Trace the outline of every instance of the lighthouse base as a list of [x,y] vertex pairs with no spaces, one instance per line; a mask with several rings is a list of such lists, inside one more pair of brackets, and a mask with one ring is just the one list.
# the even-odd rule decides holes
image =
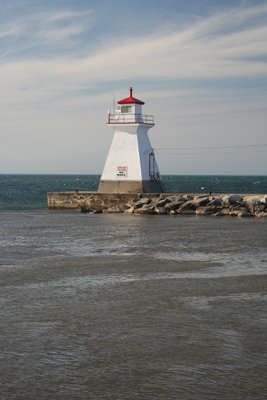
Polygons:
[[161,181],[157,179],[150,179],[152,180],[140,181],[125,181],[101,180],[99,185],[98,192],[105,193],[163,193],[165,190],[163,185]]

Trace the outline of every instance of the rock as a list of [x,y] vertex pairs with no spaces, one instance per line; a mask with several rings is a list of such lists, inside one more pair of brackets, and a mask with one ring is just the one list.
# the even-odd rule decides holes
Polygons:
[[123,214],[126,210],[130,208],[131,207],[127,204],[123,204],[120,206],[119,207],[122,213],[123,211]]
[[230,211],[231,210],[227,207],[223,208],[217,212],[220,212],[224,215],[229,215]]
[[178,209],[177,214],[184,215],[195,215],[196,211],[192,209],[185,209],[180,212]]
[[234,216],[238,216],[239,212],[239,210],[233,210],[229,212],[229,216],[234,217]]
[[203,207],[198,207],[196,210],[196,215],[210,215],[215,213],[216,211],[216,207],[208,206],[201,206]]
[[203,197],[195,196],[192,201],[192,205],[193,203],[196,207],[205,206],[210,202],[210,201],[208,197]]
[[103,210],[103,213],[121,213],[123,212],[121,208],[119,207],[110,207],[108,208]]
[[222,198],[222,204],[225,206],[229,206],[230,205],[229,200],[229,195],[224,195]]
[[242,202],[243,198],[238,194],[230,194],[229,196],[227,195],[228,196],[223,196],[223,202],[225,202],[231,205],[238,204],[240,204]]
[[229,207],[229,216],[238,216],[238,215],[241,210],[240,208],[232,205],[232,206]]
[[85,206],[81,207],[80,212],[83,213],[90,213],[91,211],[92,210],[87,207],[83,207]]
[[253,216],[250,211],[246,208],[243,207],[241,208],[236,207],[231,210],[230,209],[229,216],[246,217],[248,217]]
[[153,208],[148,208],[150,209],[146,210],[146,214],[149,215],[156,215],[157,213],[154,207],[151,207]]
[[184,196],[181,196],[175,197],[175,201],[181,201],[185,202],[189,200],[186,196],[182,195]]
[[167,213],[167,212],[166,208],[161,206],[157,206],[155,209],[155,212],[160,215],[166,215]]
[[192,194],[184,194],[183,196],[186,201],[190,200],[194,200],[192,199],[196,196]]
[[250,206],[251,205],[253,206],[257,204],[266,204],[267,206],[267,196],[265,195],[247,195],[245,196],[244,196],[243,200],[245,203],[245,204]]
[[225,216],[227,214],[224,214],[221,210],[219,211],[214,214],[213,215],[217,217]]
[[104,211],[101,209],[96,209],[92,212],[95,214],[100,214]]
[[[187,213],[188,215],[188,211],[193,211],[193,213],[195,213],[196,207],[196,206],[193,201],[194,200],[188,200],[188,201],[184,203],[178,208],[177,213],[182,214],[183,214]],[[192,215],[192,212],[191,213]]]
[[145,198],[141,198],[141,199],[134,203],[134,208],[138,208],[144,206],[142,205],[149,204],[151,201],[151,199]]
[[267,217],[267,212],[260,212],[256,214],[256,217],[261,218]]
[[263,203],[258,203],[260,204],[256,204],[254,208],[254,212],[257,213],[265,211],[266,207],[267,206]]
[[253,217],[253,215],[248,209],[243,207],[240,211],[238,215],[238,217]]
[[159,207],[164,207],[167,203],[171,203],[172,201],[172,199],[168,198],[163,198],[165,199],[161,199],[156,202],[156,206]]
[[266,201],[267,197],[263,196],[257,196],[253,195],[255,196],[244,196],[244,200],[243,198],[244,203],[249,210],[254,214],[264,211],[267,206],[267,201],[265,204],[265,199]]
[[184,201],[172,201],[168,203],[165,206],[166,209],[173,210],[177,210],[183,203],[184,205]]
[[128,208],[123,212],[126,214],[130,214],[134,213],[134,206],[133,206],[129,208]]
[[157,214],[162,215],[195,215],[203,215],[224,216],[226,215],[240,217],[248,217],[255,216],[260,218],[267,217],[267,195],[247,195],[243,196],[238,194],[224,195],[201,195],[185,194],[179,195],[175,194],[171,195],[170,193],[151,197],[147,193],[147,197],[138,196],[138,201],[131,200],[136,197],[125,199],[125,203],[121,202],[116,206],[114,201],[110,202],[111,207],[106,207],[110,204],[102,204],[97,204],[94,200],[92,204],[83,200],[79,205],[81,213],[109,213],[142,214],[153,215]]
[[210,201],[207,205],[210,206],[218,207],[222,205],[222,199],[220,198],[215,198],[211,200]]
[[134,214],[146,214],[147,212],[147,210],[143,208],[138,208],[134,210]]
[[230,205],[229,208],[230,212],[233,211],[239,211],[240,210],[240,206],[238,205]]
[[170,210],[169,215],[177,215],[176,211],[174,210]]
[[149,210],[155,209],[153,208],[155,207],[150,207],[150,205],[146,204],[144,206],[140,208],[134,209],[134,213],[139,214],[147,214]]

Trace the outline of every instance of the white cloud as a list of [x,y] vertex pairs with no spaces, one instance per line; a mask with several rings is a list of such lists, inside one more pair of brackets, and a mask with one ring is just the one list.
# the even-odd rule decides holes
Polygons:
[[[0,69],[2,80],[1,88],[2,92],[24,95],[30,99],[29,93],[38,97],[49,100],[49,96],[64,94],[88,85],[125,79],[146,79],[150,80],[163,78],[172,79],[195,78],[206,78],[214,77],[219,78],[267,75],[266,63],[253,60],[254,56],[267,55],[267,45],[264,39],[267,35],[267,28],[261,26],[236,32],[216,34],[229,25],[229,21],[233,24],[235,20],[241,21],[267,13],[267,5],[263,5],[244,10],[236,9],[213,16],[184,29],[164,36],[151,36],[136,40],[125,38],[123,43],[114,43],[100,49],[93,55],[85,57],[50,57],[39,59],[31,58],[2,62]],[[67,39],[82,32],[89,16],[91,11],[87,13],[67,10],[62,11],[39,13],[28,16],[14,27],[2,32],[2,34],[15,34],[23,31],[30,21],[40,28],[33,33],[32,43],[37,43],[41,40],[45,40],[53,45],[54,41]],[[76,22],[63,27],[54,25],[54,22],[72,20],[76,17]],[[252,58],[249,62],[245,58]]]
[[[64,136],[66,158],[62,164],[67,165],[71,151],[79,152],[79,142],[84,140],[84,133],[90,127],[87,139],[97,151],[89,159],[99,171],[103,162],[102,146],[107,147],[112,136],[108,133],[101,138],[93,133],[99,130],[105,131],[105,113],[111,102],[107,92],[96,95],[90,88],[101,86],[121,87],[121,81],[145,81],[153,84],[154,89],[141,95],[153,103],[160,123],[154,130],[155,143],[162,145],[166,140],[170,143],[177,141],[177,125],[179,129],[179,140],[188,145],[199,144],[203,141],[243,140],[247,143],[251,140],[249,132],[253,129],[257,132],[254,138],[260,142],[264,140],[263,126],[266,121],[263,110],[267,102],[256,90],[252,94],[241,90],[239,95],[228,89],[194,89],[170,87],[175,80],[189,82],[193,79],[208,83],[210,78],[224,81],[243,78],[253,79],[267,76],[267,64],[256,57],[267,57],[267,29],[262,22],[263,16],[267,15],[267,3],[257,7],[229,9],[185,27],[166,33],[158,32],[136,39],[126,37],[102,42],[102,47],[78,48],[72,51],[73,42],[79,44],[77,37],[92,28],[93,13],[69,10],[38,13],[22,18],[13,24],[5,25],[0,32],[0,39],[22,35],[26,40],[17,47],[12,43],[12,55],[20,53],[17,57],[2,59],[0,66],[0,106],[1,135],[5,135],[4,143],[11,149],[15,136],[20,147],[14,152],[18,158],[21,148],[27,153],[28,146],[34,147],[33,164],[39,158],[45,166],[46,151],[55,161]],[[26,56],[20,50],[37,48],[44,45],[49,47],[49,57],[44,51],[39,58],[32,53]],[[80,163],[87,163],[87,151],[82,149]],[[61,51],[65,44],[66,52],[58,54],[58,43]],[[37,144],[41,136],[43,141],[41,148]],[[165,169],[170,164],[166,158]],[[185,133],[181,132],[181,122]],[[164,125],[164,138],[161,131]],[[163,89],[159,90],[158,81]]]
[[[73,19],[83,19],[88,17],[92,15],[92,10],[86,10],[80,11],[72,10],[68,10],[64,9],[66,10],[60,10],[47,13],[45,13],[46,17],[45,19],[52,22]],[[40,14],[44,16],[44,13]]]
[[47,40],[45,41],[52,42],[61,40],[65,40],[73,36],[81,34],[84,30],[84,27],[83,27],[79,24],[75,25],[74,25],[63,28],[51,29],[40,32],[37,38]]
[[[267,56],[267,43],[263,38],[267,37],[267,28],[262,26],[235,32],[217,34],[219,28],[220,32],[229,25],[229,19],[233,24],[236,19],[242,21],[250,16],[260,16],[263,12],[267,13],[267,5],[250,9],[242,12],[238,9],[229,11],[209,18],[183,30],[163,36],[151,36],[136,40],[126,38],[120,44],[114,43],[100,49],[95,54],[85,57],[67,57],[55,58],[18,60],[1,65],[1,75],[4,79],[4,86],[20,89],[21,86],[30,90],[34,87],[38,90],[43,87],[47,91],[66,91],[66,87],[72,89],[93,83],[113,81],[125,79],[148,79],[218,78],[249,76],[267,76],[267,63],[253,58],[257,56]],[[85,28],[85,20],[62,27],[47,26],[39,29],[33,36],[32,41],[45,40],[52,43],[58,40],[67,40],[71,37],[80,34]],[[62,11],[48,16],[46,13],[46,19],[53,21],[81,17],[79,12]],[[45,17],[38,15],[31,18],[37,22]]]
[[14,25],[10,24],[12,25],[8,24],[10,25],[6,26],[0,30],[0,39],[19,35],[20,33],[20,31],[18,27]]
[[[51,10],[26,14],[7,23],[2,22],[2,28],[0,28],[0,40],[9,36],[17,36],[17,42],[7,42],[7,47],[4,53],[5,57],[15,57],[22,60],[26,53],[28,58],[29,51],[36,53],[43,58],[47,55],[62,53],[64,51],[66,52],[73,51],[74,46],[79,44],[76,39],[77,36],[81,36],[91,29],[93,18],[93,12],[89,10],[83,12],[79,11],[66,10],[54,11]],[[72,41],[74,38],[76,41]]]

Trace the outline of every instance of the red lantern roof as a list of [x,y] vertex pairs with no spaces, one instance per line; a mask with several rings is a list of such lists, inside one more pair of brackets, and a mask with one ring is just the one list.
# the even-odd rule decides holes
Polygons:
[[118,104],[141,104],[141,105],[145,104],[144,102],[140,100],[133,97],[132,94],[133,89],[134,88],[130,87],[130,95],[129,97],[122,100],[118,101]]

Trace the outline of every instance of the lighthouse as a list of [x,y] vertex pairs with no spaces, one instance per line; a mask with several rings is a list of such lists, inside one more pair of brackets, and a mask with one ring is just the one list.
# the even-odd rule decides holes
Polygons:
[[161,180],[159,171],[154,152],[151,146],[148,136],[148,130],[154,126],[154,116],[142,114],[142,108],[144,102],[134,97],[132,86],[128,97],[118,101],[116,109],[113,114],[108,113],[108,120],[107,125],[111,127],[114,131],[114,135],[101,178],[98,191],[104,193],[157,193],[164,192],[164,187]]

